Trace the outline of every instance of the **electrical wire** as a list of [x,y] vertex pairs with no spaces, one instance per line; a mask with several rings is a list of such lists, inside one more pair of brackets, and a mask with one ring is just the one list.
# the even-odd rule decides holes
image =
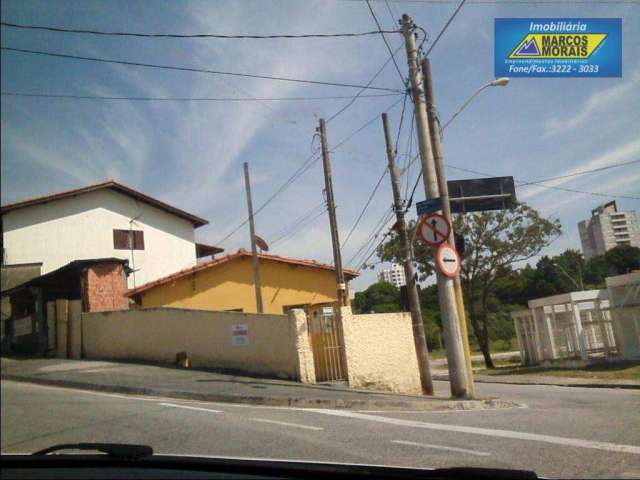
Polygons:
[[325,38],[356,37],[374,35],[381,33],[398,33],[398,30],[384,30],[350,33],[314,34],[287,34],[265,35],[234,35],[212,34],[178,34],[156,33],[151,34],[143,33],[101,31],[95,30],[66,28],[46,26],[21,24],[6,22],[0,22],[0,25],[12,28],[34,30],[41,30],[62,33],[85,34],[108,36],[118,36],[152,38],[205,38],[228,39],[289,39],[312,38]]
[[275,233],[271,235],[272,239],[270,243],[272,246],[287,236],[293,231],[300,225],[304,223],[308,218],[316,214],[320,211],[326,211],[326,202],[321,202],[321,203],[314,206],[309,210],[302,215],[298,217],[290,224],[281,229]]
[[537,182],[545,182],[577,176],[601,171],[616,168],[633,164],[640,163],[640,159],[610,165],[592,169],[580,171],[568,174],[557,176],[545,178],[546,179],[537,180]]
[[[639,160],[633,161],[591,170],[583,171],[536,181],[530,181],[514,179],[514,183],[519,186],[537,186],[542,188],[551,189],[572,193],[576,193],[609,198],[629,199],[634,200],[640,200],[640,197],[602,192],[596,192],[581,190],[549,185],[543,183],[553,180],[591,173],[603,170],[640,162]],[[479,171],[447,164],[447,168],[490,177],[494,175]],[[411,207],[414,195],[422,175],[422,169],[415,183],[409,200],[405,208],[405,212]]]
[[377,26],[381,36],[392,59],[396,70],[401,80],[401,82],[404,86],[407,83],[394,57],[395,53],[392,50],[386,38],[384,33],[382,33],[382,28],[372,7],[369,0],[366,0],[367,5],[372,16]]
[[356,220],[350,230],[347,236],[340,247],[342,249],[345,247],[364,215],[371,202],[382,182],[382,181],[388,172],[386,166],[370,194],[364,206]]
[[276,245],[281,245],[285,243],[294,238],[297,233],[302,230],[302,228],[310,225],[318,219],[322,217],[327,213],[327,209],[323,209],[315,214],[313,217],[309,218],[305,221],[296,226],[296,228],[286,235],[275,241],[271,245],[272,247]]
[[[611,198],[615,198],[636,200],[640,200],[640,197],[638,197],[627,195],[612,194],[603,192],[595,192],[573,189],[556,186],[546,185],[540,181],[532,181],[518,180],[514,178],[514,183],[519,186],[538,186],[543,188],[552,189],[573,193],[585,194],[602,197]],[[481,175],[489,177],[496,176],[494,175],[479,171],[451,165],[447,165],[447,167],[457,170]],[[589,173],[588,171],[583,173]]]
[[431,52],[445,32],[449,26],[455,18],[462,7],[465,4],[466,0],[461,0],[458,6],[437,36],[431,44],[425,55],[427,58]]
[[[254,217],[268,205],[272,201],[289,186],[297,180],[317,162],[322,158],[318,155],[319,149],[316,149],[290,177],[261,205],[254,212]],[[330,149],[330,154],[346,143],[372,123],[378,118],[379,114],[366,122]],[[221,244],[230,238],[245,225],[249,222],[249,217],[237,226],[229,233],[215,244]],[[384,111],[388,112],[401,102],[401,98],[387,107]]]
[[[318,154],[318,149],[310,156],[303,163],[264,203],[262,203],[253,213],[254,218],[259,213],[272,201],[289,186],[293,183],[307,171],[321,158]],[[247,218],[237,226],[233,230],[215,244],[219,245],[221,244],[230,238],[245,225],[249,222],[249,218]]]
[[380,241],[364,260],[360,265],[357,270],[359,271],[366,267],[369,260],[377,251],[377,250],[384,242],[391,232],[391,230],[388,230],[384,235]]
[[[349,140],[372,124],[374,122],[379,119],[380,113],[367,121],[362,125],[334,146],[332,151],[336,149],[349,141]],[[384,110],[384,112],[388,112],[397,106],[403,99],[399,99]]]
[[403,168],[403,172],[405,176],[405,186],[404,201],[406,205],[408,195],[409,187],[409,180],[411,173],[414,160],[409,161],[413,151],[413,146],[415,123],[415,110],[412,114],[412,119],[411,126],[408,139],[406,153],[407,161],[407,165]]
[[[353,264],[355,259],[362,256],[363,258],[369,251],[371,245],[375,240],[383,229],[387,226],[389,222],[392,218],[394,213],[393,211],[393,207],[390,207],[384,211],[382,217],[378,221],[366,239],[352,256],[347,262],[346,264],[349,265]],[[364,250],[364,256],[362,254]]]
[[[388,172],[388,170],[385,166],[382,173],[370,194],[365,204],[345,239],[342,243],[340,247],[342,250],[345,247],[354,232],[364,215],[374,197],[380,186],[384,178]],[[406,109],[406,99],[408,95],[405,95],[399,125],[398,135],[395,146],[395,150],[397,153],[397,147]]]
[[400,93],[405,92],[396,89],[381,87],[365,86],[354,84],[314,80],[292,78],[257,74],[253,74],[186,67],[145,63],[110,59],[95,57],[89,57],[36,50],[25,49],[10,47],[0,47],[0,50],[28,54],[40,55],[53,57],[113,64],[118,64],[168,70],[184,71],[238,77],[252,78],[288,82],[332,86],[350,88],[364,88],[372,90]]
[[402,47],[398,47],[384,63],[367,83],[354,97],[339,110],[328,118],[327,123],[331,122],[333,120],[349,108],[359,98],[365,97],[362,94],[381,73]]
[[390,4],[387,0],[384,0],[386,6],[392,20],[392,26],[393,26],[397,25],[398,21],[398,17],[396,15],[393,11]]
[[[593,5],[623,4],[640,5],[639,0],[470,0],[467,5],[493,5],[497,4],[522,5],[564,5],[568,6],[584,4]],[[448,4],[457,3],[457,0],[388,0],[389,2],[396,3],[431,4]],[[348,2],[361,2],[366,0],[341,0]],[[374,0],[378,2],[383,0]]]
[[403,126],[404,121],[404,117],[406,109],[406,105],[407,97],[409,96],[407,92],[403,101],[403,105],[401,113],[399,125],[395,143],[394,146],[394,153],[397,155],[398,146]]
[[[188,102],[195,101],[220,102],[277,101],[315,101],[351,99],[357,97],[352,95],[334,96],[300,97],[273,97],[269,98],[251,97],[140,97],[118,96],[104,96],[61,94],[46,94],[19,92],[1,92],[1,96],[63,99],[96,100],[116,100],[139,101],[184,101]],[[387,93],[385,94],[376,94],[358,95],[359,98],[373,98],[399,96],[403,93]]]
[[390,216],[393,212],[393,208],[389,207],[384,211],[382,216],[376,223],[372,229],[367,236],[365,240],[355,252],[347,262],[347,266],[348,265],[352,264],[354,260],[360,256],[364,250],[368,251],[370,244],[374,239],[382,228],[385,223],[389,221]]

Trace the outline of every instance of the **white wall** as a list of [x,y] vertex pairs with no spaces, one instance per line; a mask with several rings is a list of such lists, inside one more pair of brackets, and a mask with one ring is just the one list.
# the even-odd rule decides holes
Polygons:
[[[7,264],[35,262],[42,262],[42,274],[50,272],[74,260],[107,257],[129,259],[129,265],[139,269],[135,274],[135,285],[139,285],[196,264],[196,255],[193,225],[186,220],[125,195],[108,189],[104,189],[68,198],[18,209],[3,214],[4,245]],[[130,250],[114,250],[113,229],[129,229],[129,219],[138,217],[132,229],[144,231],[145,250],[134,250],[132,259]],[[131,274],[128,281],[130,287],[134,287],[134,278]]]

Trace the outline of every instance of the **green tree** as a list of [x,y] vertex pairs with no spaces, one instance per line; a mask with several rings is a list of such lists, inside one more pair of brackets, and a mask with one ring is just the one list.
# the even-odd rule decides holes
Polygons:
[[607,251],[604,256],[609,269],[609,274],[619,275],[629,273],[634,270],[640,269],[640,248],[635,247],[628,245],[617,245],[617,246]]
[[[495,296],[496,284],[506,269],[515,263],[527,260],[535,256],[562,232],[558,220],[550,221],[540,216],[538,212],[525,204],[519,204],[511,210],[467,214],[455,216],[455,228],[465,239],[465,251],[462,264],[461,277],[465,302],[474,335],[482,352],[487,368],[494,368],[490,353],[490,327],[496,307]],[[424,245],[416,246],[414,254],[420,278],[424,280],[433,273],[433,249]],[[400,261],[400,248],[398,235],[393,233],[390,239],[379,247],[377,252],[380,259],[384,261]]]
[[584,279],[586,284],[592,288],[603,288],[605,285],[605,279],[608,274],[609,267],[608,266],[604,255],[591,257],[587,262],[586,261]]
[[399,289],[390,283],[384,282],[378,282],[371,285],[364,291],[355,294],[353,307],[356,313],[369,313],[373,312],[380,313],[395,312],[402,311],[400,293]]

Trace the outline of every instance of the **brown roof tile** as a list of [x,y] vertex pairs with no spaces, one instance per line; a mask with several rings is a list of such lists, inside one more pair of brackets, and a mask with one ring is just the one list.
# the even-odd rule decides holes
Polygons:
[[1,213],[4,213],[21,208],[44,203],[75,196],[81,194],[103,189],[110,189],[129,196],[184,219],[192,223],[195,228],[208,224],[208,221],[177,208],[117,182],[111,180],[104,182],[66,191],[51,194],[30,199],[1,206]]
[[[219,266],[237,258],[244,257],[251,257],[251,252],[241,249],[236,252],[214,259],[210,261],[201,263],[189,268],[181,270],[175,273],[147,283],[136,288],[128,291],[127,295],[131,297],[146,291],[157,286],[162,285],[191,274]],[[335,270],[332,265],[321,263],[314,260],[300,259],[291,257],[260,253],[258,255],[259,259],[269,260],[327,270]],[[349,280],[359,276],[359,272],[351,270],[345,269],[344,274]]]

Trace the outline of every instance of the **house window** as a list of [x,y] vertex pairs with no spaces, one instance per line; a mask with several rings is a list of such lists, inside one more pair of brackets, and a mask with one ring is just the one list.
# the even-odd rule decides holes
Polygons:
[[139,230],[119,230],[113,229],[114,249],[131,250],[144,250],[144,232]]

